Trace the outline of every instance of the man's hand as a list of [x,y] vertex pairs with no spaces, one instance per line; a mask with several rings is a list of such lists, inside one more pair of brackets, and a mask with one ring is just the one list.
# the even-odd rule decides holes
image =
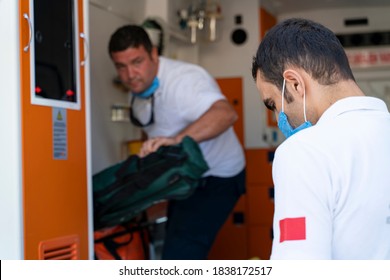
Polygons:
[[141,157],[144,157],[153,152],[157,151],[159,147],[164,146],[166,146],[178,144],[177,140],[175,138],[165,137],[155,137],[157,138],[152,138],[144,142],[138,155]]

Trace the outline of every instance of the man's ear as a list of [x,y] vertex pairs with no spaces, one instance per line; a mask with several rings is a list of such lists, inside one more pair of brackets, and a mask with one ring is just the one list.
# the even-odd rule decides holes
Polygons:
[[152,60],[155,62],[159,61],[158,60],[159,54],[158,56],[158,51],[157,47],[152,47],[151,56]]
[[305,91],[305,81],[300,71],[298,71],[294,69],[288,69],[284,71],[283,76],[286,81],[286,87],[288,91],[289,92],[295,96],[297,95],[303,98]]

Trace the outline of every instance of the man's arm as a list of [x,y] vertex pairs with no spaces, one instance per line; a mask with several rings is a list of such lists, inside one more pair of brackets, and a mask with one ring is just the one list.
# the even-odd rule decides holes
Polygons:
[[277,148],[273,164],[273,178],[275,190],[274,235],[271,259],[330,259],[332,255],[332,236],[333,190],[338,187],[334,185],[337,180],[335,174],[332,174],[327,155],[306,142],[300,142],[290,139]]
[[198,120],[190,125],[178,134],[175,138],[177,143],[181,142],[185,136],[189,136],[193,138],[197,143],[204,141],[214,138],[222,133],[232,126],[238,118],[237,114],[233,108],[227,100],[218,100],[211,106],[209,110],[204,113]]

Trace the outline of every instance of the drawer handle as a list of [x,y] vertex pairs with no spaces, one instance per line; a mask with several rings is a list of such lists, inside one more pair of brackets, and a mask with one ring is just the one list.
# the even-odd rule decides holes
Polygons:
[[80,65],[83,66],[84,66],[88,57],[89,50],[89,46],[88,41],[85,34],[84,33],[80,33],[80,38],[82,38],[84,43],[84,60],[81,61]]
[[30,19],[28,15],[29,14],[24,13],[23,16],[24,19],[26,19],[29,25],[29,40],[27,45],[23,48],[24,52],[28,52],[29,49],[31,44],[32,38],[32,33],[33,33],[31,20]]

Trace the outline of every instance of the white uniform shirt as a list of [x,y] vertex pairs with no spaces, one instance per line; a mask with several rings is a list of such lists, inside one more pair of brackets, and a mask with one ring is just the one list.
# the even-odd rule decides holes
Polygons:
[[[161,136],[170,137],[175,136],[187,126],[195,121],[209,109],[214,102],[226,98],[221,92],[215,80],[202,68],[196,65],[169,59],[161,56],[158,73],[159,85],[157,90],[154,94],[154,124],[144,127],[145,132],[147,133],[149,138]],[[211,175],[221,177],[230,177],[238,174],[245,167],[245,160],[242,147],[232,127],[217,137],[200,143],[200,147],[207,163],[210,168],[203,176]]]
[[273,166],[273,177],[275,188],[274,238],[271,259],[390,259],[390,116],[384,101],[371,97],[350,97],[338,101],[326,111],[315,126],[303,130],[287,139],[276,151]]

